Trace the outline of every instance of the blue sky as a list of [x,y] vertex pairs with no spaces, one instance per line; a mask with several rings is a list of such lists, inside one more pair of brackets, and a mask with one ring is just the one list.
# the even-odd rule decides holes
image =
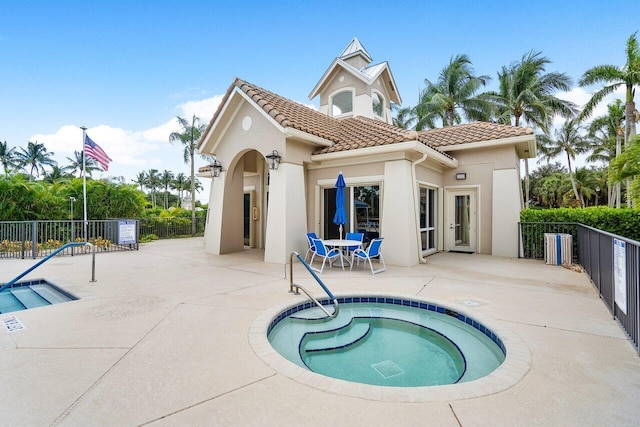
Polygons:
[[[584,71],[597,64],[624,65],[624,46],[629,35],[640,29],[637,1],[415,1],[335,1],[313,2],[289,1],[128,1],[112,0],[108,2],[4,0],[0,4],[0,140],[22,148],[30,141],[42,142],[62,165],[82,146],[80,126],[87,126],[89,135],[114,159],[107,175],[122,176],[129,182],[138,172],[152,168],[187,173],[189,169],[182,159],[182,147],[168,144],[168,133],[177,129],[174,117],[196,114],[207,123],[221,97],[236,76],[300,103],[317,105],[317,99],[310,101],[307,96],[335,57],[337,57],[355,35],[378,63],[388,60],[405,107],[414,105],[425,78],[434,80],[453,55],[464,53],[470,56],[477,74],[495,75],[501,67],[517,60],[530,49],[540,51],[554,62],[546,70],[568,73],[576,83]],[[563,96],[579,104],[587,100],[589,90],[578,88]],[[208,190],[197,196],[206,202]]]

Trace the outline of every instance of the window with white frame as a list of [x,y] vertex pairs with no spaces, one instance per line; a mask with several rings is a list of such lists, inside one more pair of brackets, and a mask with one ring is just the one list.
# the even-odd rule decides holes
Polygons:
[[353,92],[350,90],[346,90],[337,93],[331,97],[331,113],[333,117],[337,117],[353,113]]
[[375,115],[380,118],[384,118],[384,98],[377,92],[372,92],[372,107],[374,115]]
[[419,230],[421,242],[422,253],[424,254],[436,251],[436,231],[437,193],[434,188],[424,187],[420,187],[419,206]]

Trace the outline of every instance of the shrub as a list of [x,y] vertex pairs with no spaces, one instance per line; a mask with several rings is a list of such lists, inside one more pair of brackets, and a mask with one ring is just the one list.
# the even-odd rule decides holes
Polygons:
[[634,240],[640,241],[640,209],[617,209],[601,206],[580,209],[570,208],[548,209],[526,209],[522,211],[520,216],[521,222],[563,222],[578,223]]

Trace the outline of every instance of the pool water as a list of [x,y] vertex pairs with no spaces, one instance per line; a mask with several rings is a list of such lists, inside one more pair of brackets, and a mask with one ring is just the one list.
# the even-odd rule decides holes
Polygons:
[[436,305],[404,300],[384,298],[375,299],[363,297],[340,301],[339,315],[334,319],[324,319],[318,308],[307,304],[289,310],[273,322],[268,334],[268,338],[274,349],[293,363],[317,373],[343,380],[367,384],[397,387],[411,387],[450,384],[471,381],[493,372],[505,360],[505,351],[499,338],[484,326],[468,317]]
[[18,282],[11,287],[0,292],[0,314],[18,311],[70,301],[77,298],[43,279],[37,279],[23,282]]

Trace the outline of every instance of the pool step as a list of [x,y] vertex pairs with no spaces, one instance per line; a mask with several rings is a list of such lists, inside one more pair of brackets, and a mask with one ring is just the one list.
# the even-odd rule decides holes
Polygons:
[[367,322],[360,322],[356,323],[352,323],[343,328],[335,330],[312,333],[305,334],[305,341],[302,346],[303,350],[307,352],[314,352],[334,350],[351,346],[367,336],[372,326]]
[[57,290],[49,286],[42,284],[34,284],[29,286],[32,290],[45,299],[51,304],[55,304],[70,301],[70,298]]
[[12,293],[5,291],[0,294],[0,314],[23,310],[26,308]]
[[[291,315],[290,318],[292,319],[308,321],[327,320],[327,315],[317,306],[312,308],[301,311]],[[335,306],[323,306],[329,313],[333,314],[335,311]]]
[[16,288],[10,288],[9,290],[27,309],[32,308],[50,305],[50,302],[37,293],[33,291],[30,287],[20,287]]

